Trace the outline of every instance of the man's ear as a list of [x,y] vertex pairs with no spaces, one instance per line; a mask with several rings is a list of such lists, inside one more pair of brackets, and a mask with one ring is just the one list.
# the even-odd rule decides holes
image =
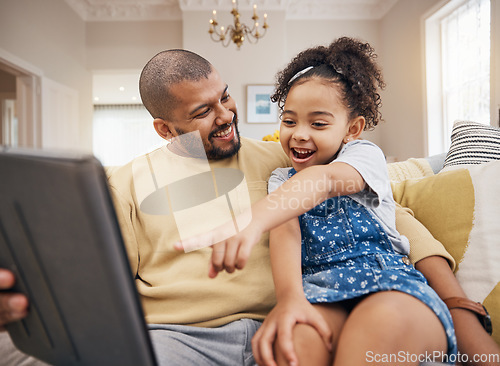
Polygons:
[[358,139],[365,127],[365,119],[363,116],[359,116],[354,119],[350,121],[346,135],[344,138],[344,143]]
[[166,140],[169,140],[174,137],[175,129],[174,130],[170,123],[163,119],[159,118],[155,118],[153,122],[154,127],[159,136]]

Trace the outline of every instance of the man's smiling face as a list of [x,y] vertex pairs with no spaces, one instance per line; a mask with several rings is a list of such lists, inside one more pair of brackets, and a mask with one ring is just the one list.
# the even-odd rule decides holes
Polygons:
[[170,111],[169,120],[164,120],[174,137],[198,130],[208,159],[222,159],[232,156],[237,153],[240,147],[240,138],[237,126],[237,113],[236,104],[229,94],[227,84],[225,84],[216,70],[212,69],[208,77],[197,81],[183,81],[170,86],[170,92],[176,99],[176,107]]

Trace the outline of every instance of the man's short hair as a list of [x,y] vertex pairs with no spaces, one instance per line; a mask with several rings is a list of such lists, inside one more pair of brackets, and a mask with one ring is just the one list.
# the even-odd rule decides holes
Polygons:
[[139,88],[142,102],[153,118],[169,119],[169,112],[173,109],[177,99],[170,92],[171,86],[182,81],[197,81],[208,77],[212,71],[212,65],[205,59],[197,54],[190,51],[179,49],[171,49],[159,53],[152,58],[146,65],[142,71],[139,82]]

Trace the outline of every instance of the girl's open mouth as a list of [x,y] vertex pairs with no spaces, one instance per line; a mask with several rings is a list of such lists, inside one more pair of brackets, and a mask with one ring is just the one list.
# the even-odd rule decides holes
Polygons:
[[315,152],[314,150],[309,149],[295,148],[291,148],[291,151],[293,156],[293,160],[297,162],[303,162],[309,160]]

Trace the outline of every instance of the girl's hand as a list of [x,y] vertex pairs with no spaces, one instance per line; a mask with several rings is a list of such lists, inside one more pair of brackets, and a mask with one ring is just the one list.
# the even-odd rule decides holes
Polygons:
[[273,346],[278,348],[290,366],[298,366],[298,359],[294,349],[293,340],[293,329],[296,324],[300,323],[307,324],[315,328],[325,342],[327,349],[331,350],[332,346],[331,342],[332,332],[321,314],[309,303],[305,297],[301,294],[278,302],[278,303],[266,318],[262,325],[252,339],[252,348],[256,362],[261,366],[276,366],[273,351]]
[[222,225],[215,229],[207,233],[188,238],[174,244],[176,250],[187,252],[205,247],[211,246],[213,251],[209,268],[209,277],[215,278],[219,272],[225,270],[229,273],[233,273],[237,269],[243,269],[247,262],[254,245],[259,242],[260,238],[264,231],[260,223],[258,218],[251,219],[247,216],[242,215],[237,220],[238,224],[243,223],[243,230],[235,235],[235,226],[233,222]]
[[209,270],[209,278],[215,278],[219,272],[225,270],[229,273],[233,273],[237,269],[242,270],[246,264],[251,253],[251,250],[255,244],[257,244],[261,237],[263,232],[253,220],[244,230],[237,234],[212,246],[212,255]]

